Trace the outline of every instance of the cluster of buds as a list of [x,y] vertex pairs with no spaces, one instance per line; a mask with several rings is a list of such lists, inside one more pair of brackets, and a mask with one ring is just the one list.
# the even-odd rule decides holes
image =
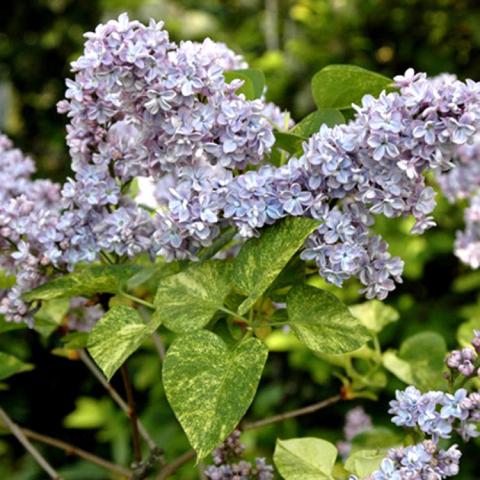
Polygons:
[[271,480],[274,478],[273,473],[273,467],[267,464],[264,458],[256,458],[254,464],[241,459],[245,450],[245,446],[240,441],[241,431],[235,430],[212,454],[212,459],[214,463],[205,470],[204,475],[208,480]]
[[478,356],[480,352],[480,330],[475,330],[475,335],[471,342],[472,347],[466,347],[460,350],[454,350],[447,355],[446,364],[450,371],[447,375],[449,379],[454,379],[459,374],[465,377],[469,378],[475,375],[480,376],[480,372]]

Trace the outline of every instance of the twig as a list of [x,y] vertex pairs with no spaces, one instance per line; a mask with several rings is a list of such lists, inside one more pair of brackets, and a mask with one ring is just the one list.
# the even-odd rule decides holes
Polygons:
[[142,480],[147,479],[152,469],[156,467],[159,463],[163,467],[164,465],[163,450],[158,448],[151,451],[149,457],[145,460],[135,466],[131,476],[131,480]]
[[141,450],[139,430],[138,425],[138,418],[133,394],[133,390],[129,376],[127,364],[125,362],[120,368],[121,373],[125,389],[127,395],[128,407],[128,414],[131,422],[132,430],[132,436],[134,455],[135,463],[140,464],[142,460],[142,454]]
[[118,292],[124,297],[132,301],[142,305],[152,310],[156,310],[156,308],[154,304],[150,302],[144,300],[140,298],[123,291]]
[[195,457],[195,453],[192,449],[180,456],[172,462],[168,464],[161,470],[159,474],[156,478],[156,480],[164,480],[177,472],[177,470],[187,463]]
[[277,415],[261,420],[255,422],[247,423],[243,425],[242,430],[246,431],[256,429],[268,425],[284,421],[288,419],[312,413],[327,407],[343,399],[342,395],[336,395],[322,401],[306,407],[281,414]]
[[5,425],[24,447],[32,456],[41,468],[49,475],[51,479],[56,480],[62,480],[62,478],[53,468],[34,446],[33,446],[25,435],[20,427],[12,421],[5,411],[0,406],[0,417]]
[[152,338],[156,349],[162,362],[165,360],[166,350],[165,352],[165,347],[162,340],[160,336],[157,332],[152,333]]
[[60,449],[69,455],[74,455],[91,463],[95,464],[108,470],[128,478],[131,476],[132,472],[128,469],[120,465],[115,464],[66,442],[35,432],[25,428],[21,428],[22,431],[26,437]]
[[[87,354],[84,350],[80,350],[80,358],[95,377],[107,391],[111,397],[127,416],[129,415],[129,408],[127,404],[119,394],[105,378],[101,372]],[[147,431],[139,418],[138,420],[138,428],[141,436],[149,446],[150,450],[154,450],[158,448],[156,444]]]

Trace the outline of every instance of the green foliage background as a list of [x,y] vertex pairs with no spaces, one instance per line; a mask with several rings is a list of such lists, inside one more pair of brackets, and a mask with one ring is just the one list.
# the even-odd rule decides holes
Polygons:
[[[392,77],[411,66],[432,75],[445,71],[480,80],[480,5],[474,0],[207,0],[26,0],[0,2],[0,128],[13,138],[17,146],[32,154],[38,162],[39,175],[62,179],[68,174],[68,157],[64,140],[64,119],[54,111],[56,102],[62,98],[69,63],[82,51],[82,32],[94,29],[97,23],[125,10],[138,19],[164,19],[173,39],[202,39],[207,35],[246,55],[252,66],[264,70],[271,100],[292,111],[294,118],[301,118],[314,109],[309,80],[318,69],[333,63],[352,63]],[[128,423],[80,361],[50,353],[59,345],[59,333],[48,340],[31,331],[20,330],[0,334],[0,349],[36,365],[36,369],[14,377],[0,394],[0,402],[21,425],[67,440],[125,465],[131,457]],[[392,250],[406,260],[405,282],[387,301],[400,311],[400,321],[387,326],[381,335],[382,348],[399,348],[402,341],[420,331],[430,330],[440,334],[451,349],[457,345],[457,330],[463,322],[480,327],[480,276],[463,267],[452,254],[454,231],[462,226],[462,209],[440,202],[435,215],[440,227],[417,239],[408,235],[408,221],[383,222],[377,226],[391,242]],[[309,404],[338,392],[340,383],[329,364],[303,347],[278,342],[270,356],[250,417],[260,418]],[[346,402],[323,412],[244,434],[249,456],[272,456],[275,438],[317,436],[334,441],[340,439],[344,412],[360,403],[371,413],[377,426],[388,426],[387,404],[396,388],[402,388],[403,383],[390,376],[378,401],[364,400]],[[148,344],[129,361],[142,418],[170,459],[188,450],[188,443],[167,403],[161,382],[161,366],[153,345]],[[41,480],[44,476],[16,441],[0,433],[0,478],[11,480]],[[49,459],[67,479],[107,479],[105,472],[53,449],[44,449]],[[478,479],[474,443],[465,451],[460,479]],[[326,287],[349,304],[360,300],[354,283],[341,290]],[[176,474],[175,478],[188,480],[199,477],[192,463]],[[121,382],[115,376],[112,383],[122,392]]]

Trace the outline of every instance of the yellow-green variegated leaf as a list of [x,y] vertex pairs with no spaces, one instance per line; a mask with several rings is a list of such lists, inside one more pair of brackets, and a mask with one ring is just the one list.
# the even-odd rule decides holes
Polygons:
[[319,225],[318,221],[304,217],[290,217],[264,230],[261,237],[248,240],[239,253],[234,263],[233,282],[240,293],[248,297],[239,307],[238,311],[242,315],[247,312],[264,293],[298,250],[302,246],[306,239]]
[[220,337],[209,331],[199,331],[180,336],[173,342],[168,351],[163,368],[163,380],[167,398],[175,414],[186,434],[199,459],[204,458],[226,438],[236,427],[252,402],[267,358],[268,350],[260,340],[253,338],[243,340],[235,346],[229,348]]
[[98,366],[109,380],[130,355],[137,350],[148,335],[152,333],[152,327],[144,323],[138,312],[131,307],[123,305],[118,305],[111,308],[97,323],[91,332],[88,339],[88,351]]
[[169,329],[178,333],[186,332],[202,328],[209,322],[217,310],[222,308],[224,300],[230,290],[231,263],[223,261],[210,260],[202,263],[195,264],[183,272],[167,277],[159,283],[155,300],[156,311],[155,319]]
[[398,321],[399,317],[399,313],[392,307],[377,300],[373,300],[352,306],[351,305],[350,310],[353,315],[361,321],[361,323],[371,331],[378,333],[388,324]]
[[332,472],[337,456],[337,450],[335,446],[328,442],[318,438],[306,437],[287,440],[277,440],[274,456],[274,463],[279,472],[285,480],[333,480]]
[[371,449],[367,450],[358,450],[350,455],[345,464],[346,470],[362,479],[366,478],[378,469],[382,461],[386,456],[388,452],[388,449]]
[[342,354],[356,350],[366,343],[370,338],[369,332],[361,322],[350,313],[349,309],[332,294],[308,285],[301,285],[292,288],[287,297],[287,308],[290,325],[299,339],[309,348],[317,353]]
[[118,292],[128,280],[132,276],[138,271],[138,267],[134,266],[120,265],[96,265],[94,266],[82,267],[71,273],[66,275],[60,276],[24,294],[25,301],[42,300],[50,300],[65,297],[80,296],[84,295],[87,296],[102,293],[110,293],[114,294]]

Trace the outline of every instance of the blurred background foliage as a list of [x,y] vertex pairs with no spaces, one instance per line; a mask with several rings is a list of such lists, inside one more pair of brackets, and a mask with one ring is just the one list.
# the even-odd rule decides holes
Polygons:
[[[69,163],[65,143],[65,119],[56,113],[55,103],[63,97],[64,80],[69,74],[69,63],[80,54],[83,42],[82,32],[93,30],[98,23],[127,10],[134,19],[163,19],[173,39],[202,39],[207,36],[223,42],[244,55],[252,65],[266,72],[269,99],[290,110],[297,121],[313,109],[309,81],[316,71],[330,63],[351,63],[392,76],[411,66],[432,75],[445,71],[480,80],[480,4],[474,0],[93,0],[20,0],[0,2],[0,128],[12,138],[16,145],[36,158],[39,175],[62,180],[68,173]],[[32,331],[19,330],[0,334],[0,348],[36,365],[36,370],[13,377],[7,385],[0,383],[0,403],[22,425],[64,439],[125,465],[131,457],[128,422],[77,358],[51,354],[60,345],[58,333],[48,339]],[[393,252],[402,256],[406,262],[405,282],[387,301],[400,312],[400,321],[387,326],[380,336],[383,348],[398,348],[403,340],[420,331],[431,330],[441,334],[450,348],[457,345],[457,330],[463,323],[480,328],[480,274],[466,270],[452,254],[455,230],[462,227],[462,209],[441,200],[435,214],[439,227],[422,237],[408,236],[409,221],[382,221],[377,227],[391,243]],[[330,364],[295,344],[279,341],[272,352],[258,395],[248,416],[260,418],[315,402],[337,392],[340,385]],[[362,400],[347,402],[319,413],[243,435],[250,455],[271,458],[275,437],[317,436],[339,441],[345,412],[358,403],[371,413],[377,426],[388,426],[387,403],[402,382],[385,373],[379,384],[385,384],[378,401]],[[171,459],[189,448],[166,402],[160,379],[160,364],[153,345],[147,345],[130,360],[141,418]],[[14,439],[0,435],[0,478],[7,480],[38,480],[46,478]],[[108,479],[106,472],[48,447],[44,450],[53,465],[59,468],[66,479]],[[464,454],[460,479],[478,479],[474,444]],[[350,304],[361,301],[354,283],[341,290],[329,288]],[[199,478],[191,464],[176,474],[177,479]],[[121,382],[115,377],[112,384],[123,393]]]

